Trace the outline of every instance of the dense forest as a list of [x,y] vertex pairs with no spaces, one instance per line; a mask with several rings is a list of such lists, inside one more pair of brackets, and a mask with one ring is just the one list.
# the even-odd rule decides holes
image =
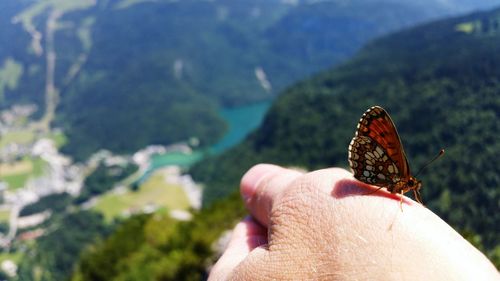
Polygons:
[[115,280],[136,280],[145,277],[158,280],[199,280],[213,259],[217,238],[245,213],[238,192],[239,179],[248,168],[257,162],[268,162],[314,169],[332,166],[347,167],[347,146],[353,135],[360,116],[368,107],[377,104],[386,108],[392,116],[401,135],[411,166],[415,170],[437,153],[443,147],[448,153],[421,176],[424,183],[423,198],[428,208],[437,213],[492,259],[496,265],[500,266],[500,252],[497,228],[500,222],[496,204],[500,199],[500,184],[499,171],[495,164],[500,152],[498,115],[500,111],[500,72],[500,56],[496,49],[500,42],[500,9],[463,17],[440,21],[394,34],[374,41],[364,48],[355,58],[344,64],[291,87],[273,105],[262,126],[243,143],[221,155],[201,162],[191,170],[196,179],[206,183],[205,206],[191,222],[174,222],[160,215],[135,218],[125,223],[126,233],[118,231],[83,256],[72,280],[109,280],[118,275]]
[[86,177],[83,183],[84,187],[82,188],[82,192],[74,199],[74,203],[78,204],[86,201],[90,199],[94,196],[96,196],[110,190],[118,184],[123,180],[137,171],[138,169],[137,165],[130,163],[122,165],[106,165],[102,160],[95,169],[90,175]]
[[[13,280],[38,280],[42,281],[61,280],[65,280],[71,275],[74,270],[74,265],[78,260],[82,251],[92,244],[109,235],[113,227],[106,224],[101,214],[89,211],[71,211],[69,212],[54,212],[53,216],[41,226],[45,229],[44,235],[37,240],[35,245],[30,245],[22,250],[27,252],[19,265],[18,274]],[[24,246],[14,244],[12,250]]]
[[233,226],[237,220],[246,214],[238,193],[229,197],[219,201],[195,215],[191,221],[185,222],[174,221],[167,213],[159,213],[152,215],[143,215],[134,217],[124,222],[110,237],[84,252],[72,279],[73,281],[90,280],[94,281],[121,280],[205,280],[207,267],[214,262],[214,249],[218,247],[215,242],[225,231]]
[[353,135],[359,116],[372,105],[381,105],[390,112],[398,128],[413,170],[417,170],[443,147],[447,154],[422,175],[424,184],[423,195],[427,206],[468,237],[482,244],[489,254],[495,256],[498,264],[500,253],[497,227],[500,223],[500,216],[497,211],[500,194],[499,168],[495,165],[500,149],[500,138],[496,132],[500,129],[499,117],[500,109],[500,56],[498,50],[500,43],[500,10],[437,22],[373,41],[348,63],[303,82],[290,89],[273,105],[260,128],[241,145],[220,156],[200,162],[191,170],[196,179],[206,183],[204,198],[207,205],[235,191],[241,176],[251,165],[262,161],[313,169],[332,166],[347,167],[347,146]]
[[[132,6],[123,4],[130,1],[97,1],[96,5],[64,13],[57,19],[53,45],[47,42],[46,25],[54,10],[48,3],[43,10],[37,1],[4,0],[0,4],[2,19],[0,38],[0,72],[3,67],[13,74],[10,81],[0,82],[0,107],[21,102],[32,102],[38,105],[37,117],[43,116],[45,106],[47,65],[45,57],[46,48],[52,45],[56,55],[54,81],[59,98],[54,126],[63,128],[69,139],[62,151],[78,160],[83,160],[98,149],[104,148],[119,153],[131,152],[149,144],[167,144],[197,137],[203,146],[213,143],[224,133],[225,126],[218,113],[219,107],[231,107],[274,98],[283,89],[292,83],[325,68],[343,61],[353,54],[370,38],[451,12],[446,6],[438,4],[418,5],[393,1],[308,1],[295,5],[266,0],[237,2],[225,0],[209,1],[192,0],[178,1],[146,1]],[[30,26],[41,32],[40,51],[33,51],[33,40],[24,29]]]
[[[53,215],[39,227],[20,230],[20,236],[42,230],[44,234],[31,244],[12,243],[10,251],[21,250],[25,255],[19,265],[17,280],[201,280],[217,256],[218,239],[247,213],[237,191],[243,173],[255,163],[266,162],[312,169],[334,166],[347,167],[347,147],[360,116],[368,107],[378,104],[387,109],[398,127],[413,171],[417,170],[443,147],[447,154],[422,174],[424,202],[500,266],[499,226],[500,170],[495,165],[500,155],[499,129],[500,97],[500,9],[432,23],[393,34],[373,41],[348,60],[365,42],[377,36],[446,13],[442,8],[425,4],[403,4],[396,0],[367,0],[369,9],[361,8],[361,1],[298,1],[301,5],[289,6],[279,1],[240,1],[226,0],[204,1],[150,1],[130,7],[120,7],[121,0],[101,1],[91,9],[63,14],[56,33],[57,68],[56,83],[61,96],[54,126],[62,126],[70,141],[63,150],[80,161],[98,149],[107,148],[117,152],[127,152],[152,143],[169,143],[198,135],[204,145],[215,141],[225,130],[217,111],[221,107],[235,106],[270,98],[277,98],[262,126],[240,145],[221,155],[205,159],[189,171],[205,188],[203,209],[195,212],[192,221],[178,221],[171,218],[168,210],[107,223],[101,214],[82,209],[80,202],[106,191],[135,170],[135,166],[98,168],[86,178],[84,192],[76,199],[66,193],[49,196],[22,209],[20,214],[25,216],[48,210]],[[20,24],[11,25],[13,16],[37,1],[27,0],[0,1],[0,74],[12,64],[20,66],[22,74],[16,83],[0,79],[0,109],[21,101],[39,104],[38,118],[44,112],[45,57],[34,55],[28,48],[31,39]],[[260,66],[272,86],[267,90],[255,77]],[[32,22],[43,31],[47,15],[43,13]],[[85,62],[76,76],[69,75],[79,57]],[[294,80],[315,74],[311,78],[287,88]],[[339,65],[327,71],[316,73],[332,65]]]

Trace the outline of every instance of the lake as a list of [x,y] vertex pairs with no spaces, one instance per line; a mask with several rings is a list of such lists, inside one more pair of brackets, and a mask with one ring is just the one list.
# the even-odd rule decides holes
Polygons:
[[253,104],[232,108],[222,109],[219,113],[221,117],[225,120],[228,125],[228,130],[223,138],[217,143],[211,147],[211,152],[217,154],[221,153],[244,140],[247,135],[255,129],[259,127],[263,119],[271,104],[271,101],[265,101]]
[[[219,154],[236,145],[245,139],[246,136],[254,130],[259,127],[264,117],[272,102],[270,101],[265,101],[248,105],[238,107],[221,109],[219,113],[221,117],[225,120],[228,125],[228,130],[221,140],[208,149],[208,153],[213,154]],[[171,165],[175,165],[187,168],[203,158],[206,153],[199,150],[191,154],[187,154],[179,152],[173,152],[164,154],[152,155],[150,166],[138,181],[139,184],[145,181],[156,169]]]

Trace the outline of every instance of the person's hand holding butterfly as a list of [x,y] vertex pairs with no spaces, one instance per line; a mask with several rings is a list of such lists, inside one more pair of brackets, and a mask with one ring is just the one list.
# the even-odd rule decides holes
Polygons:
[[241,192],[251,217],[239,223],[234,229],[232,239],[225,252],[213,268],[209,277],[209,281],[218,280],[500,280],[498,273],[486,257],[465,240],[447,224],[423,206],[405,197],[403,201],[403,212],[400,211],[399,195],[382,190],[370,195],[364,195],[375,188],[352,178],[352,174],[342,169],[333,168],[306,173],[265,164],[252,167],[241,180]]

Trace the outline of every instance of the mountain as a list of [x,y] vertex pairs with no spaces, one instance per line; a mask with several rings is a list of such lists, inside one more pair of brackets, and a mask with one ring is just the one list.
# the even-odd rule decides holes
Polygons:
[[[414,170],[443,146],[449,151],[445,158],[434,164],[435,170],[426,172],[424,198],[429,208],[439,213],[499,264],[499,250],[494,226],[498,224],[495,205],[498,200],[498,174],[494,164],[498,155],[497,124],[491,120],[498,120],[498,55],[493,51],[498,45],[498,11],[436,23],[396,34],[373,42],[355,58],[334,69],[289,88],[274,106],[262,127],[241,146],[222,156],[200,164],[192,172],[207,183],[206,207],[187,222],[174,221],[164,210],[109,225],[102,215],[77,209],[69,195],[49,196],[22,210],[25,214],[39,211],[50,206],[54,215],[38,229],[21,234],[42,236],[32,242],[12,244],[11,251],[24,253],[19,265],[18,280],[67,280],[74,270],[73,280],[148,279],[180,280],[204,278],[207,266],[214,258],[214,241],[246,213],[237,191],[239,177],[253,163],[264,161],[314,168],[336,165],[345,166],[346,148],[358,119],[367,106],[380,103],[391,112],[401,133]],[[59,105],[55,122],[66,129],[75,150],[71,153],[82,158],[103,145],[122,152],[147,142],[166,141],[200,133],[217,123],[216,107],[230,105],[232,101],[247,103],[237,96],[213,95],[197,90],[196,79],[186,81],[184,60],[163,61],[161,37],[157,45],[147,40],[154,29],[145,29],[138,33],[134,28],[154,19],[144,12],[130,25],[114,23],[120,13],[136,16],[130,9],[157,4],[139,0],[117,1],[6,1],[10,8],[2,11],[18,21],[17,27],[36,26],[42,31],[56,21],[55,36],[31,37],[18,37],[26,46],[41,46],[47,54],[56,53],[54,82],[57,90],[44,92],[45,80],[53,66],[52,56],[37,55],[35,47],[27,54],[25,48],[8,45],[9,38],[0,34],[2,50],[16,50],[25,60],[13,56],[2,62],[2,86],[6,93],[3,105],[13,102],[40,100],[40,109],[46,104]],[[293,26],[305,36],[321,30],[314,24],[296,25],[288,16],[301,6],[286,6],[267,21],[257,21],[263,37],[287,39],[271,28],[276,25]],[[98,169],[85,180],[98,183],[80,195],[87,197],[112,187],[101,178],[122,177],[114,173],[101,174]],[[276,88],[266,67],[254,71],[247,82],[264,73]],[[355,21],[342,21],[345,34],[354,34]],[[321,42],[308,37],[317,53],[322,53]],[[67,5],[64,12],[51,10],[56,3]],[[108,40],[115,35],[120,38],[117,45]],[[134,46],[134,50],[119,49],[128,43]],[[191,44],[191,38],[172,42]],[[110,18],[102,30],[96,27]],[[203,122],[189,123],[192,118],[199,118]],[[259,51],[274,49],[266,44]],[[208,131],[205,141],[216,134]],[[246,8],[236,19],[244,19]],[[182,18],[175,19],[182,26],[186,25]],[[288,52],[283,45],[277,53]],[[12,9],[23,9],[22,16]],[[27,87],[25,92],[16,92],[21,87]],[[46,11],[33,17],[36,11]],[[197,115],[201,107],[205,113]]]
[[351,60],[344,64],[291,87],[274,103],[260,128],[240,145],[217,157],[206,159],[195,166],[191,172],[195,179],[205,183],[204,200],[206,205],[235,192],[242,174],[255,163],[264,162],[315,169],[334,166],[347,167],[347,148],[362,112],[374,105],[381,105],[393,116],[414,172],[442,148],[446,148],[446,155],[421,175],[424,184],[423,198],[426,205],[500,263],[498,228],[500,216],[496,210],[500,195],[499,169],[495,164],[500,152],[500,138],[496,132],[500,129],[499,117],[500,109],[500,52],[500,9],[439,21],[397,33],[371,42]]
[[496,205],[500,196],[498,169],[495,165],[500,150],[498,137],[500,104],[499,55],[497,48],[500,42],[500,9],[434,22],[372,41],[352,59],[342,65],[314,76],[291,87],[276,100],[261,127],[241,144],[219,156],[202,161],[190,172],[199,180],[205,182],[205,207],[189,222],[173,222],[169,217],[159,214],[129,219],[107,239],[99,243],[83,255],[72,280],[108,280],[118,275],[118,279],[198,280],[206,275],[206,267],[217,258],[213,254],[217,239],[245,213],[237,188],[241,176],[252,164],[266,162],[304,167],[312,169],[333,166],[347,167],[347,146],[353,135],[360,116],[368,107],[377,104],[384,106],[391,114],[398,128],[412,168],[419,167],[444,147],[448,153],[422,174],[424,202],[490,257],[496,265],[500,265],[500,252],[496,228],[500,221]]
[[172,1],[104,1],[82,0],[67,2],[63,5],[60,1],[21,1],[8,0],[0,2],[4,32],[0,37],[0,57],[0,78],[0,106],[5,107],[17,103],[35,102],[39,109],[34,117],[63,129],[69,139],[62,151],[78,160],[83,160],[96,150],[104,148],[120,153],[131,152],[152,143],[167,144],[196,137],[205,145],[211,144],[223,134],[225,127],[218,113],[219,107],[231,107],[274,98],[282,90],[296,81],[332,65],[342,62],[353,54],[367,41],[379,35],[442,15],[451,13],[447,6],[436,2],[426,5],[385,1],[318,1],[290,4],[280,1],[231,1],[227,0],[207,1],[194,0]]
[[407,3],[376,1],[323,1],[315,2],[292,9],[276,23],[265,30],[265,36],[271,50],[284,59],[294,58],[295,62],[288,65],[281,61],[275,62],[271,61],[265,65],[265,69],[271,69],[270,76],[275,81],[285,80],[279,84],[285,86],[305,76],[330,67],[351,57],[367,41],[383,34],[413,25],[418,22],[435,17],[443,14],[444,10],[440,8],[432,9]]
[[455,6],[460,10],[464,11],[477,10],[485,10],[493,8],[499,5],[500,5],[500,2],[497,0],[485,0],[481,1],[469,0],[458,0],[452,1],[454,0],[449,0],[447,1],[443,1],[441,2],[445,5],[451,6]]

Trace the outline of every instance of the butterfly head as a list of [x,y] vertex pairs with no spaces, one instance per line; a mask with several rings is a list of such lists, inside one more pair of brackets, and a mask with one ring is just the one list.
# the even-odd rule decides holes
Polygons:
[[412,190],[414,193],[415,200],[420,203],[422,203],[421,195],[420,194],[420,190],[422,186],[422,182],[414,177],[412,176],[410,176],[406,182],[405,189],[404,193],[405,192]]
[[408,190],[418,190],[420,189],[422,185],[421,181],[416,179],[416,178],[412,176],[411,175],[406,183],[406,186]]

